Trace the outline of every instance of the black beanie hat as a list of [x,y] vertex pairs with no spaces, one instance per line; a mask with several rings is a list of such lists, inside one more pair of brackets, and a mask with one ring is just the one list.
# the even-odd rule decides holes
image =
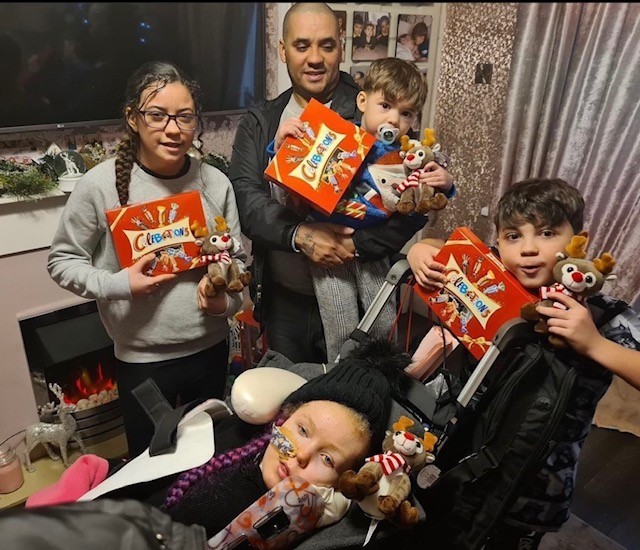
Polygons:
[[361,414],[369,423],[372,434],[372,448],[378,448],[381,443],[388,424],[391,405],[391,387],[388,377],[391,372],[409,364],[410,359],[385,340],[374,340],[357,349],[347,357],[343,359],[329,372],[312,379],[288,396],[284,404],[298,405],[312,401],[324,400],[337,402],[346,406]]

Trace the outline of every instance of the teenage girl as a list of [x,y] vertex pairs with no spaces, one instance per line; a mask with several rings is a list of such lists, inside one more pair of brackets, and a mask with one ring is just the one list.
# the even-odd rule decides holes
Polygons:
[[[77,183],[66,205],[48,257],[48,272],[59,285],[82,297],[96,300],[101,319],[114,344],[119,398],[131,457],[138,455],[149,446],[154,426],[132,394],[133,388],[151,376],[172,406],[199,398],[223,397],[227,373],[229,324],[226,320],[240,309],[242,293],[221,293],[209,299],[204,292],[206,268],[202,267],[175,274],[146,275],[145,271],[155,257],[149,253],[129,268],[120,268],[104,211],[129,204],[141,203],[193,190],[199,191],[206,221],[223,215],[233,236],[240,242],[240,230],[234,193],[227,177],[218,169],[186,155],[201,124],[200,88],[173,64],[155,61],[144,64],[129,78],[123,112],[126,132],[118,146],[116,158],[104,161],[86,173]],[[241,262],[247,256],[241,251]]]

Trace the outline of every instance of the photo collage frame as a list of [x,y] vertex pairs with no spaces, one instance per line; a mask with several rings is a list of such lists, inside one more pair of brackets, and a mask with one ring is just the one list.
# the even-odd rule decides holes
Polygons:
[[329,3],[339,20],[341,44],[343,49],[341,70],[349,73],[358,84],[364,78],[372,61],[386,57],[394,57],[414,61],[420,70],[428,86],[428,98],[421,116],[413,129],[419,131],[429,125],[431,110],[435,93],[435,66],[441,8],[441,4],[420,4],[408,5],[404,3],[373,4]]

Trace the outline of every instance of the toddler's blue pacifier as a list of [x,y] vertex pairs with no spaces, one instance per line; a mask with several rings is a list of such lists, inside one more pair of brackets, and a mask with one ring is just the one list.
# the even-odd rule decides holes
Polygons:
[[377,139],[387,145],[390,145],[394,143],[396,139],[399,132],[399,129],[389,125],[385,124],[380,124],[377,130]]

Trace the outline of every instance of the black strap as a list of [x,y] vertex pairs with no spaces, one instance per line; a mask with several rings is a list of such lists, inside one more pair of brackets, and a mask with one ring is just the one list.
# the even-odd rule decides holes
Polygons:
[[167,412],[173,409],[164,396],[155,382],[150,378],[148,378],[132,390],[134,396],[154,425],[157,426]]
[[372,339],[371,335],[364,331],[356,327],[350,334],[348,338],[360,344],[364,344],[368,342]]
[[171,407],[154,381],[148,378],[131,391],[143,409],[155,426],[154,434],[149,445],[149,455],[154,456],[175,452],[177,444],[177,428],[178,424],[185,414],[196,406],[203,402],[203,399],[197,399],[175,409]]
[[340,359],[342,360],[349,356],[357,349],[367,342],[371,340],[371,336],[366,332],[358,328],[356,328],[350,333],[349,337],[342,345],[339,352]]
[[436,411],[437,397],[432,389],[427,387],[403,371],[398,371],[395,375],[394,383],[392,385],[392,392],[393,398],[415,416],[422,424],[426,426],[430,425]]
[[[492,440],[483,446],[476,452],[460,460],[458,464],[440,476],[436,483],[458,482],[463,483],[478,479],[488,471],[497,467],[503,459],[509,448],[513,438],[519,429],[526,414],[536,397],[535,384],[525,382],[526,387],[530,389],[528,396],[524,395],[514,403],[513,408],[502,418],[499,433],[493,435]],[[534,361],[537,364],[543,357],[543,353],[539,352]],[[530,364],[525,368],[529,370],[536,367]],[[513,392],[513,387],[508,390]]]

